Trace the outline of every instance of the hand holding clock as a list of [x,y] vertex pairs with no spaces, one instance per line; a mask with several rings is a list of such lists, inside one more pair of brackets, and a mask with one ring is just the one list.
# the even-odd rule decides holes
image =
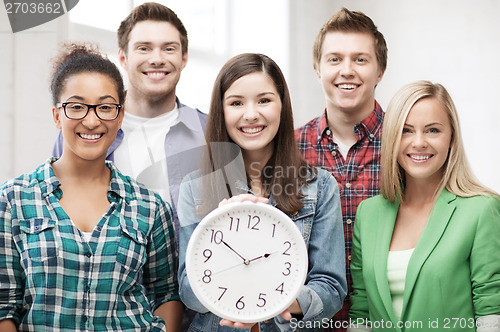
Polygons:
[[252,194],[241,194],[232,197],[228,199],[223,199],[218,205],[218,207],[224,206],[224,205],[235,202],[245,202],[262,203],[267,204],[269,200],[268,198],[262,197],[257,196]]
[[201,221],[191,235],[187,248],[186,271],[193,291],[203,305],[213,313],[223,318],[220,322],[221,326],[249,329],[258,322],[266,321],[278,315],[289,321],[292,314],[303,314],[296,299],[306,278],[307,268],[307,252],[302,235],[297,227],[289,217],[274,207],[266,204],[269,199],[248,194],[243,194],[221,201],[218,209],[214,210]]

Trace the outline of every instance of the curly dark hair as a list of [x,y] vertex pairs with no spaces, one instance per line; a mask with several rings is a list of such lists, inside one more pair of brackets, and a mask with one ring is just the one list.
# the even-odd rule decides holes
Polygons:
[[98,73],[108,76],[115,82],[119,98],[119,103],[123,104],[125,97],[124,83],[120,72],[116,65],[108,59],[105,55],[101,53],[96,45],[85,43],[66,43],[62,45],[62,50],[57,57],[53,59],[54,66],[50,89],[52,94],[53,105],[59,102],[60,95],[64,88],[67,80],[69,77],[83,72]]

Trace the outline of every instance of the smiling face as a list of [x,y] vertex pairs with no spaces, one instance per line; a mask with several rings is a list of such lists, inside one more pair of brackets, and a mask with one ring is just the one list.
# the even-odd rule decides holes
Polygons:
[[374,37],[368,33],[348,32],[341,32],[335,31],[326,34],[322,45],[321,54],[317,75],[325,94],[328,112],[345,112],[361,121],[373,111],[375,87],[382,79],[383,73],[379,68],[376,55]]
[[443,167],[447,159],[452,137],[452,130],[449,118],[445,108],[436,98],[431,97],[427,97],[416,102],[411,109],[404,124],[397,160],[399,165],[404,169],[407,183],[411,181],[426,181],[438,184],[441,178]]
[[223,98],[223,106],[226,128],[229,136],[243,151],[244,156],[251,154],[254,161],[261,161],[266,162],[272,155],[274,146],[273,141],[279,128],[282,103],[278,92],[272,79],[266,74],[262,72],[255,72],[244,76],[235,81],[225,92]]
[[122,66],[127,71],[129,83],[128,93],[140,96],[154,102],[166,98],[175,99],[175,88],[180,78],[181,72],[185,66],[188,58],[187,54],[182,55],[182,49],[179,31],[170,22],[164,22],[147,20],[138,22],[130,32],[127,53],[123,50],[119,49],[119,59]]
[[[65,116],[63,108],[53,108],[53,118],[57,128],[62,130],[64,142],[63,158],[72,157],[86,160],[105,159],[108,149],[114,140],[121,125],[123,117],[123,109],[115,120],[101,120],[97,117],[94,109],[90,110],[85,118],[78,120],[69,119]],[[85,72],[70,76],[67,78],[60,96],[60,102],[80,102],[93,105],[103,103],[114,103],[119,104],[118,92],[114,80],[108,76],[99,73],[91,72]]]

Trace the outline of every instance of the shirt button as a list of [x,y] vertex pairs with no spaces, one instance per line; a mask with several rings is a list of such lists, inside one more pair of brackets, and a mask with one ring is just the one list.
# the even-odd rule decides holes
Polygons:
[[348,255],[347,259],[348,257],[348,261],[351,261],[351,255]]
[[326,132],[326,133],[329,137],[331,134],[331,130],[328,129]]
[[351,224],[352,222],[352,220],[351,219],[347,219],[346,222],[347,224]]
[[92,253],[88,252],[87,251],[86,256],[90,258],[92,255]]
[[321,140],[321,136],[318,136],[317,139],[318,141]]
[[96,227],[97,231],[99,231],[99,232],[103,229],[99,226]]
[[331,155],[335,157],[337,153],[334,149],[334,151],[331,151]]
[[351,188],[351,183],[346,183],[345,186],[347,189]]
[[82,318],[83,322],[86,322],[87,320],[87,316],[83,316]]
[[370,135],[369,133],[369,137],[373,139],[375,135],[371,133]]

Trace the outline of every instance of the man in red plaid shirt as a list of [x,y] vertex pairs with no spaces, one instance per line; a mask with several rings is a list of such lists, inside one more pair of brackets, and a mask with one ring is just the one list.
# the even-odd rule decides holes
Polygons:
[[[352,243],[352,232],[357,207],[361,201],[379,193],[380,155],[382,125],[384,114],[375,99],[375,88],[382,78],[387,65],[387,46],[383,35],[379,32],[371,19],[362,13],[342,8],[334,14],[322,28],[316,38],[313,49],[314,68],[324,91],[326,102],[326,108],[323,114],[296,130],[298,145],[304,157],[309,163],[329,170],[337,180],[340,189],[345,239],[347,281],[350,292],[352,282],[349,268]],[[350,297],[348,294],[342,308],[329,323],[325,331],[345,331],[348,324],[348,313],[350,306]]]

